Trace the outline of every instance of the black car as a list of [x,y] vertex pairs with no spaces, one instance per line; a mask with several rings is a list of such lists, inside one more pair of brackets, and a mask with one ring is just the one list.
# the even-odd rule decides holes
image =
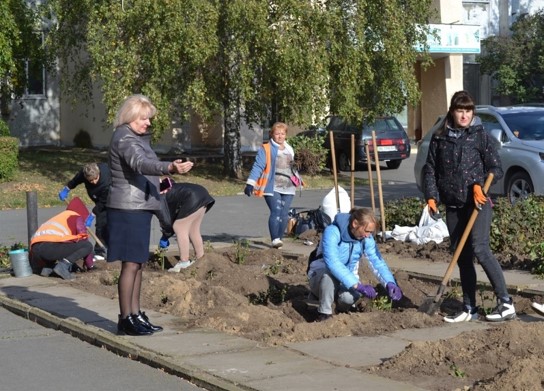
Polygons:
[[[340,117],[336,116],[331,116],[327,118],[328,122],[325,128],[320,128],[300,133],[305,136],[311,136],[328,133],[332,130],[334,137],[335,155],[337,162],[337,168],[341,171],[351,171],[351,134],[355,135],[355,167],[358,168],[367,163],[367,158],[365,150],[365,143],[368,143],[371,159],[374,159],[374,148],[372,138],[372,131],[374,130],[376,134],[376,141],[379,161],[385,161],[388,168],[393,169],[399,168],[402,160],[409,158],[411,150],[410,141],[403,127],[396,117],[392,116],[386,116],[377,118],[373,123],[349,124]],[[325,138],[324,146],[330,150],[330,139],[328,135]]]

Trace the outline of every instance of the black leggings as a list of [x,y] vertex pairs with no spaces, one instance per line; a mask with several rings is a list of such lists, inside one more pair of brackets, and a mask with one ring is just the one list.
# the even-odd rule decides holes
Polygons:
[[[477,277],[474,262],[475,256],[484,270],[493,288],[495,295],[502,301],[508,301],[509,297],[502,269],[499,263],[491,251],[489,241],[492,216],[492,209],[488,201],[478,214],[470,234],[458,260],[458,265],[460,272],[460,276],[463,293],[463,304],[472,308],[476,306]],[[462,208],[446,208],[446,222],[450,236],[451,250],[454,252],[462,236],[463,232],[474,209],[473,204],[468,204]]]

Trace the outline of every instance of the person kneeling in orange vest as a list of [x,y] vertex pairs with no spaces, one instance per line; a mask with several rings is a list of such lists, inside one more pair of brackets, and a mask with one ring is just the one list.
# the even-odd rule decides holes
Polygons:
[[74,278],[72,274],[72,268],[77,260],[84,259],[84,267],[88,270],[93,269],[93,245],[88,239],[88,235],[86,229],[92,222],[92,218],[87,218],[87,221],[75,211],[69,209],[56,215],[41,225],[34,234],[31,239],[30,249],[31,255],[31,263],[33,271],[44,276],[49,276],[53,273],[66,280],[70,280]]

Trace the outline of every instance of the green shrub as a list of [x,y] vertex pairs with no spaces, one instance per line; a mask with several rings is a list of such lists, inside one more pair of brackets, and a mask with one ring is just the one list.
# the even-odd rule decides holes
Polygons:
[[10,137],[0,136],[0,182],[5,182],[13,180],[15,176],[17,169],[18,165],[19,143],[18,138]]
[[384,210],[386,225],[385,229],[390,230],[394,229],[395,225],[402,226],[410,226],[408,227],[418,226],[422,211],[426,203],[423,199],[416,197],[407,197],[401,199],[390,201],[384,203]]
[[[490,236],[490,244],[492,252],[503,255],[508,258],[533,261],[533,273],[544,276],[544,196],[537,196],[533,195],[512,205],[505,196],[498,198],[494,204]],[[395,225],[412,227],[418,225],[421,214],[425,201],[416,197],[412,197],[386,202],[384,208],[386,223],[386,230],[392,230]]]
[[308,137],[298,135],[288,139],[288,141],[295,151],[295,157],[297,164],[299,170],[311,176],[317,175],[322,170],[325,168],[328,152],[328,151],[323,145],[325,139],[325,135],[317,135],[314,137]]
[[5,121],[0,119],[0,137],[5,136],[10,136],[10,131],[8,126],[6,122]]
[[494,209],[494,216],[491,226],[490,244],[493,251],[511,255],[524,257],[534,261],[543,262],[544,258],[542,251],[542,243],[544,239],[544,196],[531,196],[526,199],[518,202],[513,205],[505,198],[500,198],[495,202]]

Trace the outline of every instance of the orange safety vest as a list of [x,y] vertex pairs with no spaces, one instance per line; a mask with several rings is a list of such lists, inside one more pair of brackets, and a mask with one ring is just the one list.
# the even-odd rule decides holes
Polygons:
[[53,217],[41,225],[31,238],[31,246],[36,243],[43,242],[61,242],[76,241],[88,238],[88,234],[84,233],[79,234],[75,234],[76,230],[76,219],[82,217],[77,213],[70,210],[66,210]]
[[270,143],[265,143],[261,146],[264,148],[266,159],[266,164],[264,169],[261,175],[257,180],[254,187],[254,195],[260,197],[264,195],[265,188],[267,184],[271,167],[271,150]]

